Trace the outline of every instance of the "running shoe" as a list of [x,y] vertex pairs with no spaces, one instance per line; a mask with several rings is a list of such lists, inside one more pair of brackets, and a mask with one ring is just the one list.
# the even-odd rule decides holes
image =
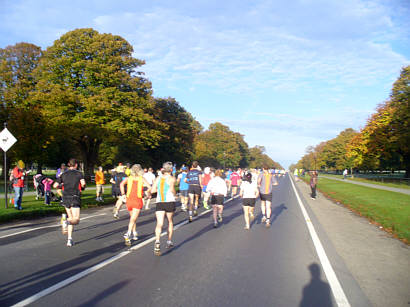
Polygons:
[[204,207],[206,210],[210,209],[209,205],[208,205],[207,201],[203,201]]
[[193,215],[196,216],[198,215],[197,209],[196,208],[193,212]]
[[269,228],[271,226],[270,221],[268,218],[266,221],[266,228]]
[[218,214],[218,222],[221,223],[222,223],[223,220],[222,215],[223,214]]
[[129,236],[127,235],[124,236],[125,244],[127,246],[131,246],[131,241]]
[[261,222],[264,223],[266,222],[266,216],[263,216]]
[[167,243],[166,248],[169,249],[173,247],[174,247],[174,245],[172,241],[167,241]]
[[160,248],[160,242],[155,242],[154,247],[154,254],[158,256],[160,256],[161,253]]
[[191,223],[193,221],[193,217],[191,216],[189,216],[189,222]]
[[137,232],[133,233],[133,235],[132,240],[137,241],[138,239],[138,233]]
[[74,244],[73,239],[68,239],[67,242],[67,244],[65,244],[69,247],[72,247]]
[[215,220],[214,225],[213,227],[216,228],[218,227],[218,221],[217,223]]
[[115,219],[119,219],[119,217],[118,210],[115,210],[114,213],[114,215],[113,215]]
[[250,230],[250,228],[247,224],[244,228],[246,230]]

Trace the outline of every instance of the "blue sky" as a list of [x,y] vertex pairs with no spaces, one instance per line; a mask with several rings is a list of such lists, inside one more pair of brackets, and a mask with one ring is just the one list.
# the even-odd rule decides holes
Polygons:
[[147,61],[142,69],[151,82],[156,97],[173,97],[206,128],[211,123],[218,121],[229,126],[231,130],[242,133],[250,147],[257,145],[265,146],[267,154],[285,167],[297,161],[304,155],[306,147],[332,138],[346,128],[360,129],[377,106],[388,98],[392,85],[399,75],[401,68],[410,64],[410,1],[388,0],[363,1],[358,0],[216,1],[212,0],[148,1],[109,1],[0,0],[0,49],[23,41],[33,43],[45,49],[63,34],[76,28],[91,27],[100,32],[120,35],[133,45],[135,57]]

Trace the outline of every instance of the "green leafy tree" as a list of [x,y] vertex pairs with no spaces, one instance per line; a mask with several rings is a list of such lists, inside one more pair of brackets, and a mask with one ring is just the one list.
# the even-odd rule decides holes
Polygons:
[[184,109],[174,98],[154,98],[155,104],[152,115],[157,121],[161,123],[161,136],[156,147],[150,149],[147,153],[150,158],[149,166],[160,167],[164,161],[170,161],[180,165],[192,160],[194,139],[199,132],[196,127],[198,126],[191,114]]
[[249,149],[249,157],[250,155],[249,162],[250,160],[249,167],[252,168],[257,168],[259,169],[265,167],[270,168],[283,169],[281,165],[273,160],[267,155],[265,153],[265,148],[264,146],[260,146],[256,146]]
[[75,146],[75,150],[79,152],[87,176],[91,175],[96,164],[99,160],[100,145],[104,142],[112,143],[121,142],[126,142],[140,148],[149,148],[157,146],[162,134],[158,128],[160,124],[152,116],[154,104],[151,98],[151,84],[143,77],[143,73],[136,70],[145,63],[132,57],[132,46],[122,37],[110,34],[101,34],[92,29],[78,29],[65,34],[46,50],[36,71],[38,81],[35,92],[32,97],[32,101],[41,106],[42,115],[47,118],[48,128],[51,134],[57,138],[67,140]]
[[32,103],[29,98],[35,89],[37,81],[35,77],[34,72],[42,56],[42,51],[40,47],[27,43],[19,43],[0,50],[0,118],[2,123],[7,122],[8,128],[17,139],[19,141],[8,151],[8,155],[11,161],[21,159],[29,165],[33,162],[37,162],[40,167],[46,161],[48,156],[57,149],[56,145],[50,137],[46,129],[46,125],[43,118],[38,105]]
[[207,165],[215,167],[235,168],[245,164],[248,158],[248,146],[241,135],[230,130],[229,127],[217,122],[212,124],[211,124],[207,130],[198,135],[194,146],[195,150],[194,159],[198,160],[203,165]]

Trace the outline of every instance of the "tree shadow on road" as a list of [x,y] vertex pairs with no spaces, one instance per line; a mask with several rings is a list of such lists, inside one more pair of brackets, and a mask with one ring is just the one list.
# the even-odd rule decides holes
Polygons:
[[302,293],[303,295],[302,300],[299,306],[302,307],[310,307],[314,306],[327,307],[333,307],[332,299],[331,294],[330,287],[328,283],[321,280],[320,276],[321,274],[321,270],[319,264],[313,263],[308,266],[311,275],[311,279],[309,284],[305,286]]
[[121,282],[120,282],[104,290],[97,295],[92,298],[84,303],[77,306],[82,307],[93,306],[97,306],[99,302],[103,300],[105,298],[119,291],[124,287],[132,281],[130,280],[126,280]]
[[120,242],[88,252],[83,253],[81,256],[64,261],[63,256],[59,263],[49,267],[5,283],[0,284],[0,306],[8,306],[47,288],[80,272],[89,267],[89,261],[97,257],[101,257],[101,261],[111,257],[124,249],[124,242]]

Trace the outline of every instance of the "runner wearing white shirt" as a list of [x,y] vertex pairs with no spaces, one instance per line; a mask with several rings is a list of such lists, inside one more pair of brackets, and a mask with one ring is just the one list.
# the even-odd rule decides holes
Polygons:
[[225,180],[221,178],[222,174],[222,170],[215,170],[215,176],[208,183],[206,191],[211,194],[211,204],[213,208],[213,215],[214,225],[215,229],[218,225],[218,222],[222,224],[222,216],[223,210],[224,198],[227,194],[227,186]]
[[259,194],[257,183],[252,182],[252,173],[246,173],[241,184],[240,191],[240,197],[242,198],[242,202],[244,214],[245,224],[245,229],[248,230],[250,229],[250,222],[254,220],[253,210],[255,206],[256,200]]
[[[156,178],[153,172],[153,169],[150,167],[146,173],[144,173],[143,178],[147,181],[150,186],[152,186]],[[143,201],[145,206],[145,210],[149,210],[149,205],[151,200],[151,196],[149,192],[148,194],[148,187],[144,186],[145,197],[144,197]]]

